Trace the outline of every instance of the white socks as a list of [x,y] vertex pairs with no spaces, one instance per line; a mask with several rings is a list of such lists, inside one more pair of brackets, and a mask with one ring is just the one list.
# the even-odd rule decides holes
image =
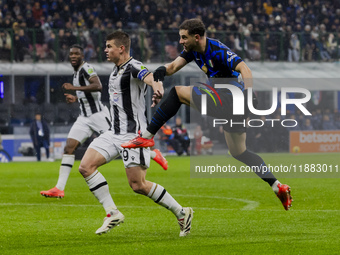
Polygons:
[[156,152],[155,152],[151,150],[150,151],[150,158],[152,159],[156,157]]
[[155,183],[153,183],[153,185],[148,195],[147,196],[160,205],[166,208],[172,212],[177,218],[178,219],[182,219],[184,216],[184,210],[182,210],[182,207],[162,186]]
[[280,183],[277,179],[272,186],[272,188],[275,194],[277,194],[279,191],[278,184]]
[[58,181],[56,186],[58,189],[63,191],[64,190],[70,173],[74,163],[75,159],[75,155],[73,155],[63,154],[63,155],[60,168],[59,171],[59,176]]
[[147,139],[151,139],[154,135],[155,134],[152,134],[148,131],[146,130],[142,132],[142,137]]
[[107,215],[108,214],[112,211],[117,210],[117,208],[109,192],[109,188],[106,180],[102,174],[97,170],[89,176],[85,178],[85,180],[90,190],[93,194],[103,206],[105,211]]

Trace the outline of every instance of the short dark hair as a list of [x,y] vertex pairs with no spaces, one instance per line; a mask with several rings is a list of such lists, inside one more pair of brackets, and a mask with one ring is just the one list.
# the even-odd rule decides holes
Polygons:
[[36,115],[43,115],[42,112],[42,110],[40,109],[36,109],[35,114]]
[[126,32],[117,30],[117,31],[114,32],[108,35],[107,34],[106,41],[115,40],[115,44],[118,48],[121,44],[122,45],[126,48],[126,52],[128,52],[130,51],[130,47],[131,43],[130,37]]
[[70,49],[73,48],[77,48],[81,50],[82,53],[84,51],[83,47],[78,44],[73,44],[70,48]]
[[190,35],[194,35],[197,34],[201,36],[204,36],[206,29],[204,23],[199,19],[195,18],[193,19],[185,20],[179,27],[180,30],[188,30],[188,34]]

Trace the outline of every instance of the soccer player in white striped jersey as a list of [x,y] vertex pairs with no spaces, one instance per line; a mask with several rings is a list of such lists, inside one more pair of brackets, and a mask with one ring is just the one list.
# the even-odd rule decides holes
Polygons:
[[[67,103],[72,103],[79,102],[81,112],[75,123],[73,125],[68,135],[61,162],[59,173],[58,181],[55,187],[49,190],[39,192],[42,196],[54,198],[64,198],[64,191],[67,181],[75,160],[75,150],[95,132],[101,134],[110,129],[111,127],[111,118],[108,108],[101,103],[101,96],[102,84],[93,66],[86,62],[84,60],[83,48],[78,45],[71,45],[69,55],[70,62],[74,70],[73,80],[73,84],[69,83],[63,83],[63,89],[76,92],[76,96],[68,93],[65,93]],[[154,150],[150,156],[166,170],[167,168],[167,162],[158,150]]]
[[145,148],[126,150],[120,146],[124,141],[128,141],[136,135],[139,130],[145,130],[147,123],[145,112],[145,100],[146,84],[152,86],[154,93],[153,102],[152,106],[156,105],[163,95],[164,91],[162,83],[154,81],[153,74],[140,62],[134,59],[130,55],[130,46],[131,42],[128,34],[122,31],[117,31],[107,36],[105,52],[109,61],[115,64],[113,71],[110,76],[109,81],[109,89],[111,109],[111,114],[113,117],[111,130],[107,131],[94,140],[89,146],[83,157],[79,167],[79,171],[83,176],[90,190],[102,205],[106,213],[103,224],[95,233],[100,234],[106,233],[116,226],[123,222],[125,217],[117,208],[110,194],[108,184],[103,175],[98,171],[98,167],[107,163],[116,157],[121,156],[123,160],[129,184],[133,191],[148,197],[160,205],[171,211],[176,217],[180,226],[180,236],[185,236],[190,233],[193,210],[189,207],[183,208],[161,185],[145,180],[146,171],[150,164],[150,152],[149,148]]

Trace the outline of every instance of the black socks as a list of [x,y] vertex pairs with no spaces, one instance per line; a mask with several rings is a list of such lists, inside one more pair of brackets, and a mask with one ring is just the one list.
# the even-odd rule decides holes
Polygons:
[[160,128],[171,118],[177,113],[182,103],[179,100],[175,87],[173,87],[170,91],[167,97],[157,110],[147,128],[147,129],[151,134],[155,135]]
[[256,154],[247,150],[240,155],[234,157],[234,158],[243,163],[251,167],[254,172],[262,179],[267,182],[271,187],[277,179],[275,177],[269,170],[261,157]]

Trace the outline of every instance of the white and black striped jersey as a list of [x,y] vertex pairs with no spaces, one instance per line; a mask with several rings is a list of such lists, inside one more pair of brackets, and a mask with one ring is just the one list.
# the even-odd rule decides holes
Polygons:
[[[91,116],[93,114],[102,110],[104,106],[101,101],[101,91],[90,92],[78,91],[77,89],[76,93],[80,107],[81,112],[80,115],[87,117]],[[91,65],[84,61],[81,66],[74,72],[73,81],[73,85],[77,87],[86,86],[90,85],[90,78],[97,76],[95,69]]]
[[140,62],[130,57],[127,61],[119,66],[115,66],[113,71],[110,76],[109,81],[109,89],[112,120],[112,129],[115,134],[137,133],[140,130],[145,130],[147,125],[147,121],[145,113],[145,97],[147,86],[143,81],[146,76],[150,74],[147,68]]

